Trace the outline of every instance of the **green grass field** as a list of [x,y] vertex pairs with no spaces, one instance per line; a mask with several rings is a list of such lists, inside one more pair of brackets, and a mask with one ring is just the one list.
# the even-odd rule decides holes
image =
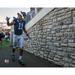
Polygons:
[[4,48],[10,46],[10,41],[9,41],[5,39],[4,39],[1,46],[1,43],[0,45],[0,49],[1,47]]

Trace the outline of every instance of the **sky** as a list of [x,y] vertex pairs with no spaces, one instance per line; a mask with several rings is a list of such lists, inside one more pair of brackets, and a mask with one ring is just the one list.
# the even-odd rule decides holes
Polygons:
[[15,18],[17,16],[17,12],[24,11],[24,12],[28,12],[29,10],[29,8],[0,8],[0,22],[5,22],[6,20],[5,21],[6,16],[10,17],[11,19],[14,15]]

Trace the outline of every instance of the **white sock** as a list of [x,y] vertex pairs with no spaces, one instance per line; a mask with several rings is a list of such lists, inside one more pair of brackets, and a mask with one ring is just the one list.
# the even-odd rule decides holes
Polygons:
[[22,58],[22,56],[19,56],[19,60],[23,59]]

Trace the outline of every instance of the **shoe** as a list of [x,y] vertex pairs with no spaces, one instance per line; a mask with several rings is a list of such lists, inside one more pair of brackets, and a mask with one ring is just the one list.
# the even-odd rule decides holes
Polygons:
[[23,66],[25,65],[23,61],[23,60],[18,59],[18,63]]
[[15,61],[15,55],[12,55],[12,61]]

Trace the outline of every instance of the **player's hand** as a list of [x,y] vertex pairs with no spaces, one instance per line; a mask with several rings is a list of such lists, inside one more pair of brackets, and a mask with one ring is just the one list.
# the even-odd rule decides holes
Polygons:
[[6,17],[6,19],[8,22],[10,18],[8,17]]
[[25,37],[24,40],[28,40],[29,39]]
[[32,39],[30,38],[32,37],[28,36],[29,39]]

